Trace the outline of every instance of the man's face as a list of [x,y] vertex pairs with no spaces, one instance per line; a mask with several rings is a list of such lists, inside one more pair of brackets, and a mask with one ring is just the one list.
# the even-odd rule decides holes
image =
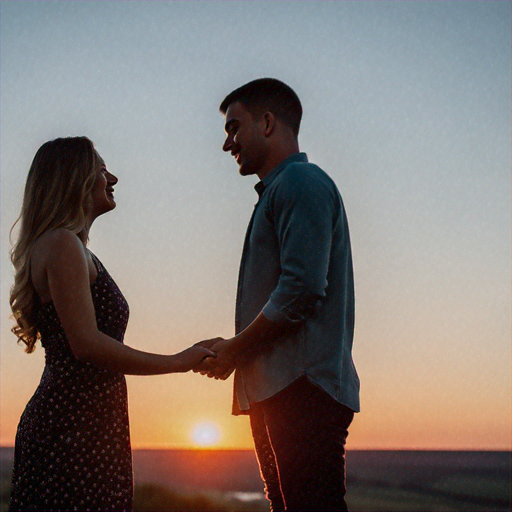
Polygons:
[[223,150],[231,153],[239,166],[239,171],[242,176],[257,174],[264,166],[267,156],[267,143],[264,133],[264,123],[262,119],[254,119],[253,117],[243,104],[239,102],[230,104],[226,112],[225,123],[226,139],[223,146]]

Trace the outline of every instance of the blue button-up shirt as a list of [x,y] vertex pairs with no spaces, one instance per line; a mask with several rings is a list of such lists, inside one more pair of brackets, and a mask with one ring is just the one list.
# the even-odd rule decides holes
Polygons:
[[255,207],[246,235],[240,268],[236,306],[236,333],[242,331],[261,313],[272,322],[291,324],[286,334],[245,362],[238,365],[235,375],[233,414],[247,413],[252,403],[264,400],[276,394],[298,378],[305,375],[335,399],[355,411],[359,411],[359,380],[351,355],[354,329],[354,290],[352,262],[348,224],[342,200],[337,187],[327,174],[314,164],[309,163],[304,152],[289,157],[275,168],[255,186],[260,199]]

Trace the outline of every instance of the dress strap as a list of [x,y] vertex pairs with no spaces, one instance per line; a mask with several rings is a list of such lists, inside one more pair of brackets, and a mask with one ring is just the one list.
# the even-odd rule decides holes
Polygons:
[[104,268],[101,262],[93,252],[88,249],[88,253],[89,252],[96,267],[98,274],[102,273],[104,270]]

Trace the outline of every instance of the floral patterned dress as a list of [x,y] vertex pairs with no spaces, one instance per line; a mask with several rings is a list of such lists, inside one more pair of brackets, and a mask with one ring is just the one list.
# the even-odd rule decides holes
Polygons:
[[[49,302],[40,306],[37,316],[37,325],[45,352],[45,368],[39,385],[21,417],[16,437],[10,511],[76,511],[119,512],[132,510],[133,483],[126,382],[124,375],[99,368],[89,363],[79,361],[74,357],[53,303]],[[129,316],[128,304],[116,284],[98,259],[93,254],[93,259],[98,269],[98,274],[91,288],[97,323],[99,330],[122,343]]]

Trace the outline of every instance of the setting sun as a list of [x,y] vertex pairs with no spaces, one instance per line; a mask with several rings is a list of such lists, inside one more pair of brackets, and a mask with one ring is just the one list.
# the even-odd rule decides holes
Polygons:
[[217,425],[213,423],[209,422],[204,422],[196,425],[193,429],[191,433],[191,437],[195,444],[202,447],[206,447],[213,446],[217,444],[220,438],[220,431]]

